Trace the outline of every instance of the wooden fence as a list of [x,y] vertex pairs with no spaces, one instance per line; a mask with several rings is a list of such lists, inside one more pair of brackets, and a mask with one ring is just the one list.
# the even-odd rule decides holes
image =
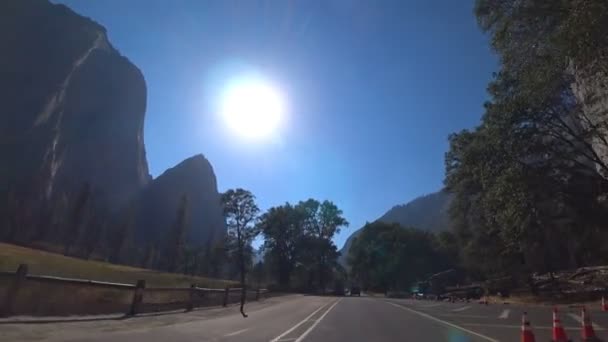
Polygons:
[[[25,315],[68,315],[124,313],[130,316],[142,313],[182,309],[189,311],[197,307],[214,306],[226,306],[240,301],[241,288],[228,288],[221,289],[203,288],[193,284],[189,287],[147,287],[145,280],[139,280],[134,284],[128,284],[27,274],[27,265],[21,264],[16,272],[0,272],[0,316]],[[257,300],[267,295],[267,289],[255,289],[246,291],[248,301]]]

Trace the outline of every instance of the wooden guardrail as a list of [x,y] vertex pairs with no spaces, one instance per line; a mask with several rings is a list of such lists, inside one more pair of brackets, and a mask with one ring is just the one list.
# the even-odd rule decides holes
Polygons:
[[[192,283],[190,287],[146,287],[146,280],[139,280],[134,284],[119,283],[41,275],[29,275],[27,265],[21,264],[16,272],[0,272],[0,315],[6,317],[17,313],[22,314],[40,314],[40,312],[30,312],[26,309],[18,310],[18,305],[21,293],[31,295],[31,291],[37,291],[38,295],[45,296],[45,285],[74,286],[78,289],[84,288],[101,289],[107,289],[113,291],[118,291],[122,294],[131,296],[130,304],[126,305],[126,316],[133,316],[146,311],[144,307],[144,298],[146,294],[157,296],[167,292],[175,294],[186,299],[178,302],[164,303],[155,302],[155,305],[170,304],[172,309],[176,310],[176,305],[188,311],[203,306],[220,305],[217,301],[204,301],[205,298],[221,296],[221,306],[227,306],[230,302],[231,294],[240,294],[242,288],[204,288]],[[246,291],[249,298],[250,294],[257,301],[269,290],[260,288]],[[93,308],[86,310],[76,310],[90,313],[95,313]],[[108,298],[100,298],[107,306]],[[4,290],[4,296],[1,295]]]

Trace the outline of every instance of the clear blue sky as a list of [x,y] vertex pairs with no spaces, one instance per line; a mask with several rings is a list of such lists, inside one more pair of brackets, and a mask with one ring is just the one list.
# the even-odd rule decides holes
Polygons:
[[[351,226],[334,239],[340,248],[348,235],[367,221],[374,220],[393,206],[441,188],[444,172],[443,160],[449,133],[476,125],[482,112],[482,104],[486,97],[485,88],[497,63],[488,46],[487,40],[478,29],[472,11],[473,1],[433,0],[357,1],[353,0],[293,1],[281,0],[203,1],[111,0],[98,1],[60,0],[78,13],[90,17],[106,27],[112,44],[143,71],[148,86],[148,102],[145,126],[145,141],[150,171],[154,177],[188,157],[201,152],[210,160],[215,170],[220,191],[236,187],[248,188],[256,195],[261,208],[311,198],[332,200],[343,210]],[[248,143],[235,138],[220,124],[214,106],[224,80],[249,69],[265,74],[287,94],[290,109],[287,123],[278,138],[269,143]]]

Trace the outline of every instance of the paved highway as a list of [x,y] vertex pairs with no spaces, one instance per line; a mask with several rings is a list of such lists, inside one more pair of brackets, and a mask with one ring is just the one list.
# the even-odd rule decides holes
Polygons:
[[[177,342],[181,341],[272,342],[291,342],[312,341],[327,342],[350,341],[355,342],[428,341],[519,341],[521,312],[528,311],[537,341],[549,341],[551,337],[551,307],[544,306],[527,307],[503,304],[454,303],[363,297],[323,297],[294,295],[268,299],[248,305],[249,318],[242,318],[238,312],[238,308],[197,310],[193,312],[157,315],[120,320],[102,320],[94,319],[85,322],[34,324],[0,324],[0,341],[29,341],[33,340],[58,341],[145,341],[149,342],[166,341]],[[580,340],[580,311],[575,308],[561,307],[561,318],[570,338],[575,341]],[[608,314],[593,308],[591,312],[596,331],[601,339],[608,338]]]

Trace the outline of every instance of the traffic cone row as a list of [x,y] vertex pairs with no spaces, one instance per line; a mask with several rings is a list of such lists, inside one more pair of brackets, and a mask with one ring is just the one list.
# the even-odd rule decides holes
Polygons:
[[[598,342],[600,341],[596,335],[593,326],[590,315],[583,306],[581,313],[582,320],[581,341],[586,342]],[[551,342],[572,342],[568,338],[559,318],[558,312],[557,308],[553,308],[553,321],[552,338]],[[527,312],[524,312],[522,316],[521,337],[521,342],[535,342],[535,337],[532,331],[530,322],[527,317]]]

